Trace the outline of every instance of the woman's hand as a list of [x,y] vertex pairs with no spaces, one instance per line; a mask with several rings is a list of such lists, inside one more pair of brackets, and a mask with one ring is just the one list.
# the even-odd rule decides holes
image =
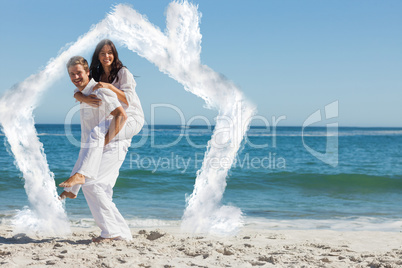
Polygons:
[[105,88],[110,89],[110,86],[111,84],[103,82],[99,82],[93,87],[93,91],[98,89],[101,88]]

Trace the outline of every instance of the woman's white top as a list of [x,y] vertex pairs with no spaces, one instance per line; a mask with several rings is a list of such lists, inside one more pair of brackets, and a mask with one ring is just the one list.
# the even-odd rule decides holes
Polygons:
[[128,105],[124,103],[119,100],[121,102],[122,106],[126,112],[128,117],[132,117],[136,118],[141,117],[143,120],[144,115],[142,107],[138,96],[135,89],[136,83],[132,74],[127,68],[123,67],[118,71],[117,76],[111,84],[124,92],[128,103]]

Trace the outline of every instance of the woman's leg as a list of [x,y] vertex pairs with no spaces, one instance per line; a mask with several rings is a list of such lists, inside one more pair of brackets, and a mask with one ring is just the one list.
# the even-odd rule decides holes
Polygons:
[[133,136],[134,136],[140,132],[144,124],[144,118],[140,117],[138,117],[128,116],[128,118],[125,123],[125,124],[121,130],[112,140],[112,141],[121,140],[131,140]]

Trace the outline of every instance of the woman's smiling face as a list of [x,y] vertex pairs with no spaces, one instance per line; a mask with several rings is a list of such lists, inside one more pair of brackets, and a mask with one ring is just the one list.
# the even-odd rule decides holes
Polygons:
[[106,44],[107,45],[104,45],[99,54],[99,60],[105,70],[105,67],[109,67],[113,63],[114,57],[113,52],[111,46]]

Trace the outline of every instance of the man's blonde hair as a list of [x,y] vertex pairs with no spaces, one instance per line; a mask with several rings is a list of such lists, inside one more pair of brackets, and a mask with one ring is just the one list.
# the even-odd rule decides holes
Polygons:
[[78,65],[79,64],[83,66],[85,71],[89,71],[88,63],[86,59],[81,56],[75,56],[71,58],[70,58],[66,65],[67,69],[68,69],[72,66]]

